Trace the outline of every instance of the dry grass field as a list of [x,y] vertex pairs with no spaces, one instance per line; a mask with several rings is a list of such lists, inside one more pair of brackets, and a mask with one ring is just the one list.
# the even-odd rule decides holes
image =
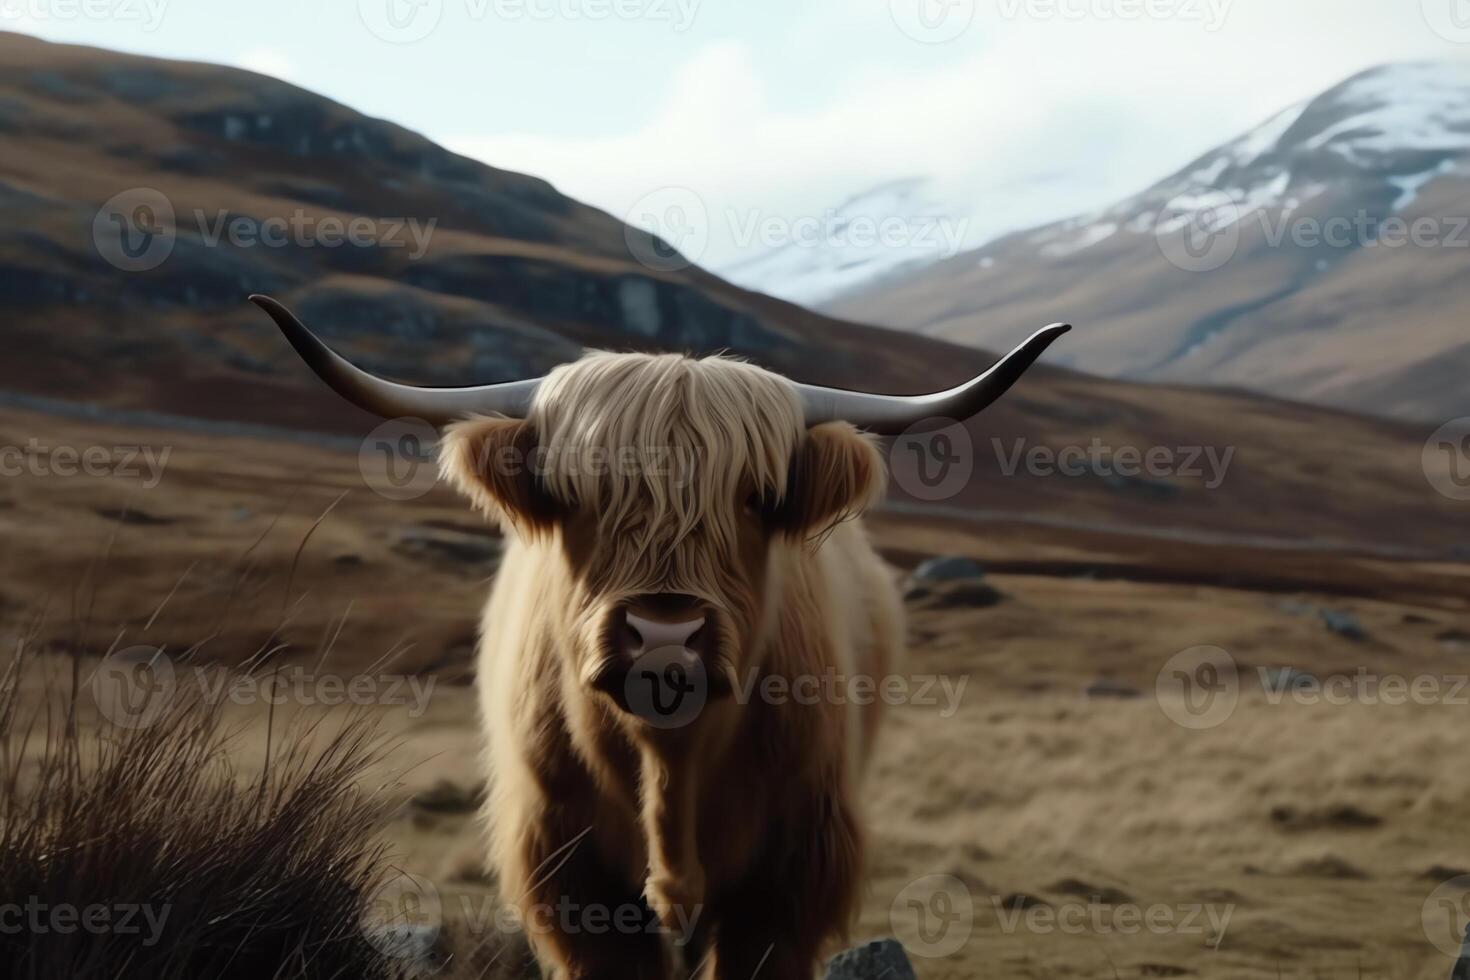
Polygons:
[[[870,886],[857,937],[899,934],[913,953],[920,978],[1219,977],[1219,978],[1442,978],[1452,961],[1435,948],[1421,919],[1438,884],[1470,869],[1470,568],[1063,529],[1018,521],[942,521],[881,514],[872,524],[878,542],[900,570],[936,553],[970,555],[986,563],[993,594],[942,588],[911,600],[910,695],[891,712],[863,793],[873,831]],[[53,665],[80,650],[85,667],[98,653],[140,645],[164,648],[184,682],[202,664],[294,666],[316,677],[374,676],[376,717],[397,745],[372,785],[389,795],[391,818],[380,828],[398,867],[433,883],[460,963],[474,975],[524,976],[513,944],[495,930],[494,884],[482,867],[473,807],[479,776],[471,678],[473,628],[498,542],[445,489],[409,501],[388,501],[364,485],[355,451],[291,441],[143,431],[18,413],[0,416],[5,443],[43,430],[52,445],[166,445],[171,452],[158,485],[122,474],[95,477],[28,474],[0,483],[0,534],[5,542],[0,607],[7,647],[24,637]],[[1381,688],[1339,702],[1271,687],[1292,667],[1303,678],[1433,678],[1441,683],[1426,703],[1380,703],[1394,699]],[[1223,686],[1201,715],[1177,698],[1175,655],[1201,646],[1227,651],[1239,682]],[[264,759],[268,714],[252,697],[226,704],[246,770]],[[278,708],[271,725],[286,725],[292,715],[350,715],[354,708],[291,703]],[[384,677],[418,680],[387,698]],[[86,720],[106,726],[93,702],[83,703]],[[1186,660],[1186,675],[1214,681]]]

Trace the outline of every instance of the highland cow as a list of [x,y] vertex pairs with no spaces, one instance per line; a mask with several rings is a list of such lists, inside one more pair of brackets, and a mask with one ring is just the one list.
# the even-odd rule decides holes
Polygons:
[[510,541],[480,627],[479,679],[490,784],[486,805],[493,864],[506,897],[517,903],[542,966],[565,978],[663,978],[675,975],[681,946],[712,980],[810,980],[822,953],[850,927],[860,896],[864,847],[858,783],[878,725],[877,710],[841,699],[768,696],[829,675],[879,677],[897,668],[903,637],[902,608],[892,579],[856,520],[884,490],[884,467],[873,439],[854,426],[890,434],[932,416],[969,417],[1003,394],[1066,327],[1043,329],[989,371],[951,391],[909,398],[802,386],[736,359],[597,352],[535,380],[465,389],[416,389],[369,376],[331,352],[274,300],[257,298],[316,372],[353,402],[387,417],[416,417],[444,427],[442,475],[503,528]]

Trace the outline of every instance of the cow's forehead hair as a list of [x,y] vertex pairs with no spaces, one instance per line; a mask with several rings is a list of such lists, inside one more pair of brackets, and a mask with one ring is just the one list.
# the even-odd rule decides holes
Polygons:
[[[693,358],[675,354],[623,354],[595,352],[553,370],[539,388],[531,415],[541,446],[549,451],[550,471],[545,476],[553,492],[570,499],[597,499],[617,517],[621,509],[653,506],[656,514],[645,515],[686,527],[700,520],[702,509],[729,505],[742,481],[778,494],[784,489],[789,462],[805,431],[800,401],[790,381],[756,366],[725,356]],[[683,483],[653,470],[587,472],[587,467],[561,467],[556,460],[582,458],[592,449],[613,453],[634,452],[641,459],[672,453],[685,455],[674,463],[695,466],[697,479]]]

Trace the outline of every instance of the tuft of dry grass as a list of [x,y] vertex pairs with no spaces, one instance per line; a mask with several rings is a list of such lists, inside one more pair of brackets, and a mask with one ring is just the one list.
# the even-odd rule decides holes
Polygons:
[[244,775],[229,761],[233,734],[223,728],[218,711],[199,698],[175,700],[146,726],[89,728],[77,722],[84,663],[73,657],[69,681],[48,684],[47,698],[21,693],[27,659],[23,643],[0,683],[0,978],[180,978],[389,978],[403,975],[404,965],[371,942],[363,924],[387,870],[374,831],[383,811],[376,795],[360,786],[387,749],[364,717],[353,718],[330,732],[318,721],[273,735],[266,765]]

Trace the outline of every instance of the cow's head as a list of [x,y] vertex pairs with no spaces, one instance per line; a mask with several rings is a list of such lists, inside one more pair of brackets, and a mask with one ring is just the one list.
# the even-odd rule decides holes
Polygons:
[[883,396],[801,385],[736,359],[595,352],[540,379],[471,388],[427,389],[395,384],[365,373],[331,351],[278,303],[255,296],[314,370],[348,400],[384,417],[421,418],[446,431],[440,462],[445,476],[501,524],[524,539],[549,542],[564,556],[574,595],[568,610],[576,672],[586,685],[605,691],[626,708],[623,679],[634,662],[647,654],[670,651],[707,675],[711,692],[726,690],[760,649],[782,563],[772,559],[781,549],[805,547],[839,522],[862,512],[882,492],[883,462],[870,437],[858,429],[893,434],[930,417],[969,418],[1002,395],[1067,326],[1042,329],[988,371],[955,389],[926,396]]

